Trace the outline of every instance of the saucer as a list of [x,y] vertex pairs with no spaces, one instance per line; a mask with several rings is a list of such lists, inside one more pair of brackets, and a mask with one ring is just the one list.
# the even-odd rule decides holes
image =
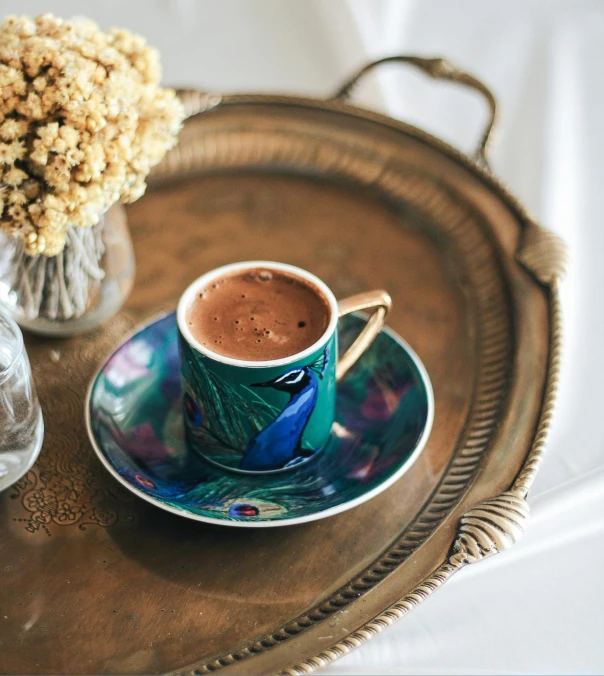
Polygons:
[[[374,497],[400,478],[420,455],[431,430],[434,407],[432,389],[426,370],[411,348],[394,332],[386,328],[337,387],[336,419],[328,446],[310,462],[278,474],[254,475],[228,471],[206,461],[187,449],[184,438],[176,317],[174,312],[148,323],[126,340],[103,365],[91,383],[86,402],[86,422],[91,443],[102,463],[113,476],[136,495],[158,507],[187,518],[217,524],[242,527],[282,526],[316,520],[350,509]],[[351,315],[340,320],[338,338],[341,351],[351,343],[366,321],[363,317]]]

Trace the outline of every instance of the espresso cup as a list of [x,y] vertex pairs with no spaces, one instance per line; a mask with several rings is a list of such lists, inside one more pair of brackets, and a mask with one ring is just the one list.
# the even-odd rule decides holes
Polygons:
[[[327,446],[334,421],[337,384],[367,349],[382,329],[391,304],[390,296],[383,290],[368,291],[338,302],[328,286],[313,274],[292,265],[265,261],[253,261],[225,265],[201,276],[186,289],[179,302],[177,312],[186,439],[189,447],[209,461],[233,471],[262,474],[290,469],[310,460]],[[337,319],[356,311],[372,311],[364,328],[349,349],[338,358]],[[241,291],[248,275],[251,287],[280,335],[263,325],[261,318],[249,316],[252,311]],[[316,326],[307,327],[305,322],[291,323],[291,314],[300,302],[314,312]],[[259,339],[246,342],[253,353],[253,359],[236,357],[239,338],[245,332]],[[210,303],[215,289],[219,290],[228,313],[215,305],[209,316],[204,315],[206,298]],[[290,355],[263,359],[278,349],[287,349],[289,331],[298,351]],[[312,342],[305,346],[298,332],[299,326],[310,334]],[[301,296],[288,301],[288,283]],[[288,314],[288,322],[279,320],[280,312]],[[275,279],[284,287],[275,289]],[[272,280],[265,287],[261,280]],[[201,317],[199,328],[194,320]]]

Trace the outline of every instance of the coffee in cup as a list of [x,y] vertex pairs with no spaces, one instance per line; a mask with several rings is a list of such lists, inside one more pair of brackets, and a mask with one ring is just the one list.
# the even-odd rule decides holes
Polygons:
[[285,358],[300,352],[315,343],[324,333],[329,323],[330,311],[329,303],[316,286],[304,279],[285,272],[259,267],[225,275],[214,279],[193,298],[186,312],[186,321],[192,335],[198,343],[212,351],[223,356],[246,361],[260,361]]

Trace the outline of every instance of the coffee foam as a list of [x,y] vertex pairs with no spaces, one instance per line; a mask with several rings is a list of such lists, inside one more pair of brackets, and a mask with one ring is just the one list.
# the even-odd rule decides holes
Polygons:
[[209,350],[226,357],[249,361],[263,361],[284,358],[299,353],[319,340],[327,328],[330,316],[330,305],[319,289],[306,280],[290,273],[262,268],[252,269],[231,273],[213,280],[205,287],[200,289],[187,308],[185,319],[191,334],[195,340]]

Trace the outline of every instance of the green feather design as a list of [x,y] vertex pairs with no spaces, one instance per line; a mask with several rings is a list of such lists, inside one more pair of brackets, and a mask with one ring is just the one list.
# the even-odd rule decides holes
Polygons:
[[232,386],[214,372],[206,368],[202,360],[186,342],[182,347],[184,376],[196,398],[201,401],[205,410],[203,426],[192,432],[205,442],[211,443],[212,439],[220,445],[237,452],[237,457],[241,457],[251,437],[271,423],[279,414],[280,410],[269,404],[251,389],[241,385]]

